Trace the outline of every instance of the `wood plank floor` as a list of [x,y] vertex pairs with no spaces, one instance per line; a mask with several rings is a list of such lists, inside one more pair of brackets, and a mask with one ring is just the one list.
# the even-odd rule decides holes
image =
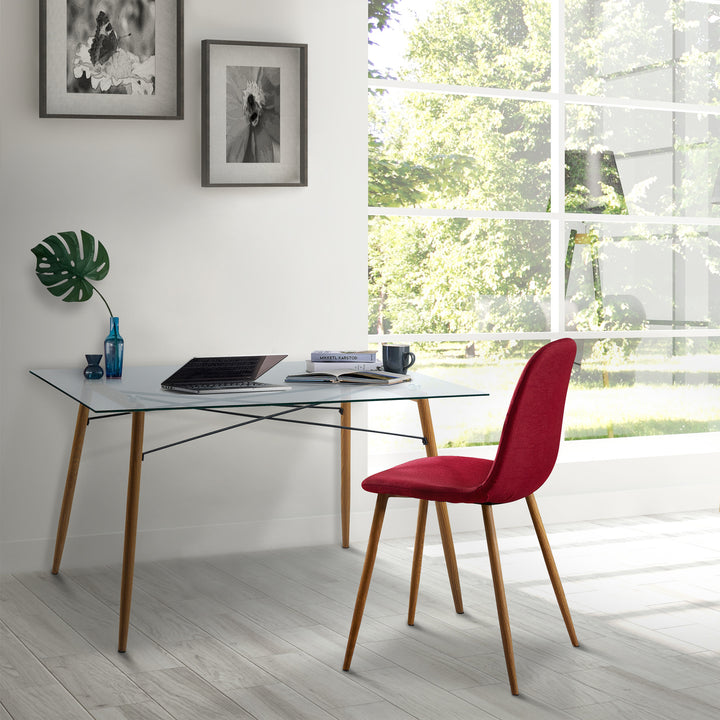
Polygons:
[[3,577],[0,586],[0,720],[211,720],[253,718],[260,720],[347,720],[550,719],[717,720],[720,716],[720,513],[707,511],[547,527],[582,647],[573,649],[563,626],[531,526],[498,531],[521,695],[511,697],[506,676],[483,534],[459,534],[455,537],[466,613],[455,615],[438,537],[428,537],[415,627],[407,627],[405,614],[412,550],[410,540],[382,541],[351,672],[340,670],[364,548],[317,547],[137,565],[128,653],[116,653],[120,566]]

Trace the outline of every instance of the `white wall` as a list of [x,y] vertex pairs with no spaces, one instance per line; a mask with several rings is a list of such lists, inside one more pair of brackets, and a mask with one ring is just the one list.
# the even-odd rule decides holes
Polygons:
[[[49,568],[76,407],[27,373],[30,367],[83,366],[84,353],[100,349],[108,318],[100,300],[69,306],[50,296],[35,278],[30,248],[51,232],[86,228],[108,247],[113,267],[101,287],[121,321],[128,364],[179,363],[195,353],[283,352],[301,360],[314,347],[364,345],[366,335],[366,49],[365,0],[185,0],[185,119],[181,121],[38,119],[37,4],[34,0],[0,0],[0,571],[20,571]],[[338,442],[333,431],[274,425],[221,435],[147,457],[143,469],[137,558],[144,559],[339,541]],[[205,38],[309,43],[309,188],[200,188],[200,41]],[[547,523],[717,506],[720,498],[718,436],[650,442],[598,441],[566,447],[554,476],[538,497]],[[120,562],[127,469],[129,418],[93,422],[89,428],[63,566]],[[149,415],[145,426],[147,448],[218,426],[190,413]],[[365,468],[363,435],[354,436],[353,541],[366,539],[373,498],[357,487]],[[383,534],[411,535],[414,531],[415,504],[397,500]],[[476,508],[452,508],[451,517],[455,531],[479,527]],[[528,522],[522,505],[497,510],[498,526]],[[400,458],[372,458],[371,470]],[[268,270],[248,270],[264,260],[273,262]]]
[[[27,374],[30,367],[75,366],[81,373],[85,352],[99,351],[108,326],[107,310],[97,297],[84,304],[65,304],[52,297],[35,278],[31,247],[54,231],[87,229],[108,247],[112,269],[100,287],[118,317],[126,344],[126,364],[177,364],[196,354],[282,352],[301,360],[315,347],[364,345],[366,339],[366,4],[363,0],[185,0],[185,119],[181,121],[42,119],[38,117],[38,3],[34,0],[1,0],[0,21],[0,290],[2,298],[0,321],[0,536],[3,571],[49,567],[76,408],[72,402]],[[143,467],[138,558],[336,541],[339,536],[337,477],[338,445],[334,432],[276,425],[223,435],[148,457]],[[200,43],[204,38],[307,43],[309,66],[309,186],[305,188],[200,188]],[[129,418],[94,422],[89,428],[65,554],[67,565],[119,561],[124,516]],[[147,418],[146,448],[218,425],[180,413]]]

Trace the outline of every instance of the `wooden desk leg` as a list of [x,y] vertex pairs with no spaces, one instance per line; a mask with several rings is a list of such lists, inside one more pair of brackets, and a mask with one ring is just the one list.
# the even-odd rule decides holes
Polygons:
[[[462,595],[457,564],[446,502],[435,502],[443,549],[455,608],[457,613],[463,613]],[[438,455],[436,443],[428,399],[418,399],[417,401],[423,435],[427,441],[426,448],[426,453],[429,457]]]
[[[350,509],[351,497],[351,430],[347,429],[343,427],[340,432],[341,437],[340,441],[341,447],[341,518],[342,548],[349,548]],[[341,406],[342,413],[341,418],[341,426],[351,427],[351,403],[342,401]]]
[[64,548],[69,522],[80,461],[88,422],[89,409],[80,403],[78,410],[71,452],[68,467],[64,492],[58,524],[52,570],[52,574],[58,574]]
[[132,594],[139,498],[145,413],[141,411],[137,411],[132,414],[131,440],[124,545],[120,607],[119,633],[118,652],[126,652],[127,642]]

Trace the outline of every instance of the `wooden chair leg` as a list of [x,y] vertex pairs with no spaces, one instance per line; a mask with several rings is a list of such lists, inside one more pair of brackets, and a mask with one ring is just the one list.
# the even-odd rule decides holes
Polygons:
[[458,568],[447,507],[446,502],[435,502],[436,510],[448,576],[455,609],[458,614],[462,614],[464,612]]
[[548,572],[563,619],[573,646],[578,647],[579,643],[576,634],[564,591],[539,511],[533,494],[527,496],[526,500]]
[[408,625],[414,625],[414,620],[418,594],[421,571],[425,532],[428,507],[428,500],[420,500],[419,505],[414,549],[408,615]]
[[363,569],[359,586],[350,630],[348,639],[343,667],[345,671],[349,670],[364,610],[375,560],[385,512],[389,496],[380,494],[377,498]]
[[508,675],[512,694],[519,695],[515,666],[511,633],[498,547],[492,509],[491,505],[483,505],[482,510],[494,588],[500,628]]

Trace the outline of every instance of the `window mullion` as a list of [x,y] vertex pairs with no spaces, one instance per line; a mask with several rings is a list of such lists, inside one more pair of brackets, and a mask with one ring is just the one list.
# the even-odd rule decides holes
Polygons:
[[565,136],[565,105],[564,100],[565,82],[564,11],[564,0],[552,0],[551,7],[551,90],[553,98],[550,103],[551,111],[551,210],[550,285],[551,289],[550,308],[550,328],[553,333],[560,333],[564,327],[564,275],[563,271],[564,205],[565,190],[564,186],[565,168],[564,156]]

